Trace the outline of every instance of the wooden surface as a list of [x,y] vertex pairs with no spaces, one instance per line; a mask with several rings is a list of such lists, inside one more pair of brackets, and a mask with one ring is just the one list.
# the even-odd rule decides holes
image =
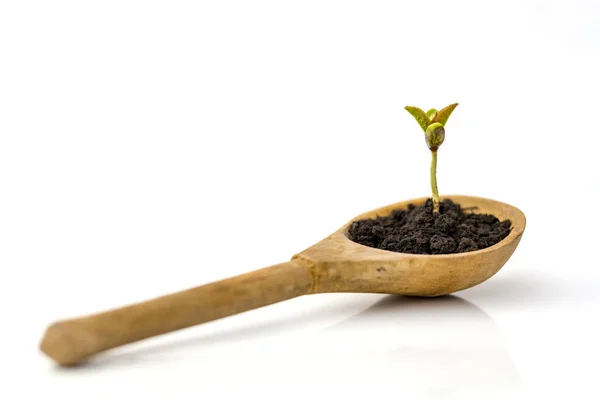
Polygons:
[[508,237],[494,246],[474,252],[446,255],[416,255],[392,252],[368,247],[350,241],[345,234],[349,225],[353,220],[389,214],[393,209],[406,207],[410,203],[423,203],[425,198],[411,200],[390,205],[358,216],[331,235],[315,245],[294,256],[291,261],[238,276],[133,305],[85,317],[57,322],[49,326],[40,346],[42,351],[61,365],[76,364],[97,353],[122,345],[293,298],[305,294],[335,292],[367,292],[401,294],[415,296],[440,296],[477,285],[492,276],[504,265],[518,244],[525,228],[525,217],[521,211],[509,205],[491,200],[467,196],[442,196],[441,199],[449,198],[465,207],[477,207],[477,212],[493,214],[502,220],[507,218],[512,221],[512,230]]

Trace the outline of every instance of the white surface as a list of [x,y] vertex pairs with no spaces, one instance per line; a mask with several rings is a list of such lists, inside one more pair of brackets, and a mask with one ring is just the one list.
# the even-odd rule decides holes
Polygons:
[[[125,399],[225,398],[231,394],[269,398],[381,395],[397,398],[507,398],[506,391],[527,398],[562,397],[598,399],[600,273],[597,250],[600,167],[595,160],[599,137],[600,4],[589,1],[280,2],[137,2],[121,1],[4,1],[0,3],[0,239],[2,352],[0,398]],[[103,355],[81,369],[58,370],[36,347],[47,324],[53,320],[94,312],[194,286],[286,260],[361,212],[397,201],[427,195],[429,155],[418,127],[402,106],[440,107],[455,101],[461,102],[447,126],[446,142],[439,152],[439,191],[491,197],[521,207],[529,221],[521,246],[504,268],[487,283],[447,298],[420,302],[377,295],[346,294],[305,297],[129,346]],[[567,212],[560,207],[572,203],[579,207]]]

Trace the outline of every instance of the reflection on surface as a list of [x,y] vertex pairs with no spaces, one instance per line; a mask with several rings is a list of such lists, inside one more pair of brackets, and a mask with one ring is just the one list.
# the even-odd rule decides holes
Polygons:
[[322,332],[325,347],[338,354],[337,363],[342,358],[361,359],[365,367],[360,373],[395,379],[402,381],[448,387],[467,384],[503,384],[514,385],[519,383],[519,375],[504,345],[498,328],[492,318],[472,303],[455,296],[447,296],[436,298],[415,298],[399,296],[387,296],[362,312],[327,329]]
[[[349,294],[342,296],[334,295],[322,297],[312,310],[286,314],[281,310],[263,318],[258,315],[248,320],[246,325],[235,326],[236,321],[205,326],[187,332],[185,337],[174,339],[167,336],[101,355],[91,360],[81,372],[118,366],[128,369],[133,367],[165,365],[178,370],[205,374],[213,379],[237,371],[237,378],[250,386],[268,377],[279,385],[296,385],[298,375],[310,377],[310,384],[316,386],[335,386],[344,381],[361,383],[376,382],[380,388],[391,386],[429,388],[433,390],[461,389],[475,385],[487,385],[515,387],[521,381],[494,320],[474,304],[455,296],[432,298]],[[352,315],[340,321],[340,314]],[[328,325],[337,318],[339,322]],[[381,299],[372,304],[374,298]]]

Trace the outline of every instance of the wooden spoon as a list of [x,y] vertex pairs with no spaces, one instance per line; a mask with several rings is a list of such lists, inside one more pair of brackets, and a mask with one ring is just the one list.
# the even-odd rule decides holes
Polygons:
[[488,279],[500,269],[513,253],[524,231],[526,222],[524,214],[515,207],[492,200],[475,197],[454,195],[446,196],[465,208],[473,207],[480,213],[491,213],[501,220],[511,219],[513,229],[504,240],[486,249],[464,253],[445,255],[416,255],[380,250],[355,243],[347,238],[348,225],[354,220],[386,215],[395,209],[404,208],[409,204],[421,204],[427,199],[423,198],[397,203],[362,214],[325,239],[296,255],[289,261],[235,277],[117,309],[85,317],[55,322],[48,327],[40,346],[42,351],[61,365],[73,365],[97,353],[122,345],[308,294],[339,292],[385,293],[429,297],[444,295],[474,286]]

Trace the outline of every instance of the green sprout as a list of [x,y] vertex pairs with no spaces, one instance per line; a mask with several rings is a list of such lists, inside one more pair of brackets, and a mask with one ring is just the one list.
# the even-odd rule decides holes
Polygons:
[[418,122],[425,134],[425,140],[431,152],[432,156],[430,174],[433,204],[433,212],[439,212],[439,198],[436,173],[437,169],[437,152],[444,140],[445,136],[445,125],[448,119],[458,104],[454,103],[438,111],[432,108],[425,112],[420,108],[412,106],[406,106],[405,108],[415,119]]

